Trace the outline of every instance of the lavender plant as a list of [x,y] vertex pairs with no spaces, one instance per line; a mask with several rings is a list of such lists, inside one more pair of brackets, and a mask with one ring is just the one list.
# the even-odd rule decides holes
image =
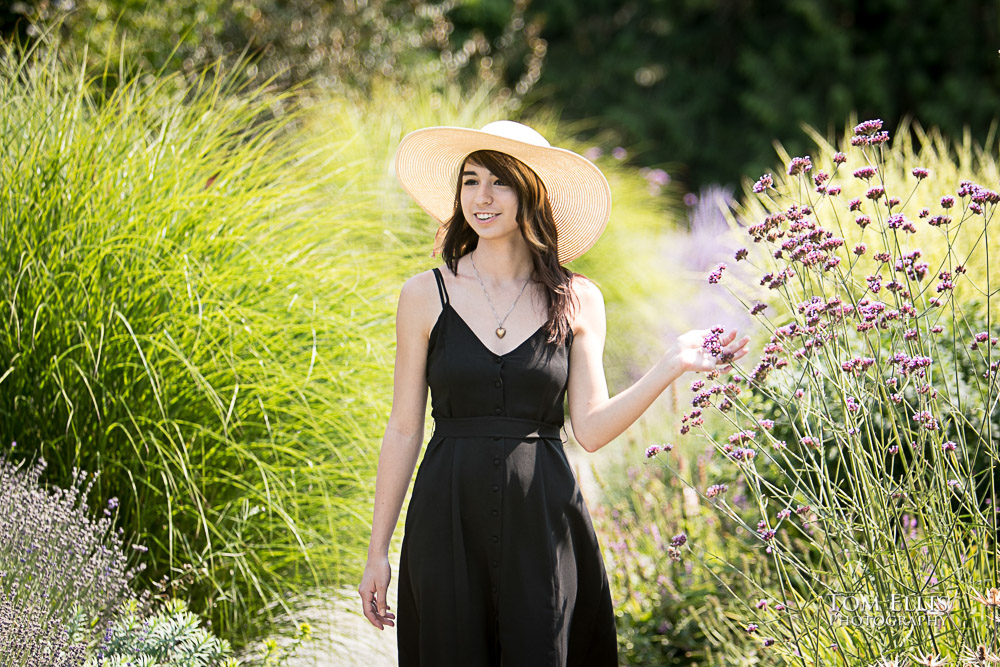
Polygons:
[[[754,242],[734,255],[757,269],[766,298],[746,300],[746,288],[731,288],[770,335],[755,366],[692,384],[692,409],[683,416],[682,434],[698,428],[712,443],[729,472],[699,493],[756,537],[752,553],[771,567],[746,570],[760,594],[736,598],[743,630],[775,664],[899,664],[985,664],[999,661],[996,516],[998,333],[990,316],[996,293],[990,233],[1000,194],[959,174],[942,142],[927,143],[943,173],[937,177],[924,165],[901,167],[915,155],[906,143],[891,144],[880,120],[859,123],[840,150],[825,150],[815,161],[808,156],[790,158],[785,175],[765,175],[752,186],[744,213],[755,221],[746,231]],[[742,479],[755,509],[756,526],[727,502],[721,486]],[[996,164],[981,156],[978,172],[996,178]],[[721,265],[708,281],[728,285]],[[708,415],[725,425],[724,430],[705,427]]]
[[142,566],[130,567],[120,532],[114,530],[113,519],[118,500],[110,500],[97,520],[92,519],[87,499],[96,477],[76,470],[70,488],[45,490],[38,482],[46,464],[41,459],[33,466],[17,466],[0,453],[0,653],[6,665],[81,665],[88,649],[103,639],[125,601],[134,598],[129,583]]

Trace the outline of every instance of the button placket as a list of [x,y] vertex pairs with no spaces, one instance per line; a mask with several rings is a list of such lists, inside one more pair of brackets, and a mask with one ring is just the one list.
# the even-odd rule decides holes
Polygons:
[[[490,503],[489,512],[490,537],[487,546],[491,587],[493,591],[494,605],[499,605],[499,599],[497,595],[500,584],[502,510],[503,498],[505,439],[495,435],[492,440]],[[504,415],[503,386],[502,374],[504,363],[503,357],[495,356],[497,373],[494,381],[495,399],[494,415]]]

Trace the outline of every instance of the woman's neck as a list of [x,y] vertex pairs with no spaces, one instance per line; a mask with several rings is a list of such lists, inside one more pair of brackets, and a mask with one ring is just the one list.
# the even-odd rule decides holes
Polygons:
[[514,282],[521,283],[533,272],[533,266],[531,256],[526,243],[516,245],[508,244],[492,243],[488,241],[480,240],[477,248],[470,253],[470,273],[472,272],[471,261],[474,260],[476,269],[482,279],[499,284]]

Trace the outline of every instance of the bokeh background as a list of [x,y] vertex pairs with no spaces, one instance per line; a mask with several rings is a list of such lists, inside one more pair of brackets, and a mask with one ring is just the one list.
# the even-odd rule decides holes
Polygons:
[[[0,304],[6,321],[0,342],[0,442],[13,443],[11,461],[47,460],[46,485],[69,486],[75,467],[102,473],[93,486],[93,507],[117,498],[116,520],[128,537],[149,547],[135,585],[178,599],[250,661],[266,640],[297,648],[282,659],[294,664],[393,664],[392,640],[365,626],[349,597],[364,565],[379,444],[390,404],[395,300],[406,277],[437,264],[429,255],[434,226],[403,194],[391,174],[391,155],[404,133],[426,125],[480,126],[502,117],[520,120],[595,161],[608,174],[616,203],[608,231],[595,248],[571,267],[596,279],[609,304],[608,376],[614,393],[644,373],[674,336],[690,328],[726,325],[754,331],[747,310],[753,283],[737,296],[706,284],[705,275],[738,248],[739,200],[755,178],[841,134],[860,118],[877,117],[914,142],[929,136],[992,160],[1000,96],[1000,3],[984,0],[778,0],[514,0],[171,0],[37,0],[0,3],[3,75]],[[615,559],[637,558],[615,581],[623,662],[634,664],[767,664],[739,631],[725,593],[739,588],[746,555],[726,544],[731,526],[706,524],[719,551],[731,550],[725,567],[690,561],[657,575],[642,569],[664,556],[649,527],[686,531],[701,511],[689,492],[642,462],[645,447],[675,437],[682,401],[675,386],[628,433],[595,457],[571,452],[605,545],[634,542],[635,551],[615,549]],[[707,479],[700,443],[688,446],[682,470]],[[292,640],[304,619],[314,626],[311,641]]]

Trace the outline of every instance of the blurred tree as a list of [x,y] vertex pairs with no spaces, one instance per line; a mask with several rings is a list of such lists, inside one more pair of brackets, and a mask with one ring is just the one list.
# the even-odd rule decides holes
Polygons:
[[[391,78],[410,72],[410,66],[434,62],[435,31],[444,23],[443,6],[421,0],[246,0],[177,0],[153,4],[142,0],[35,0],[17,3],[2,16],[4,33],[9,39],[13,26],[12,15],[21,16],[22,22],[44,27],[59,22],[61,34],[74,46],[86,45],[98,63],[116,40],[124,42],[131,65],[143,71],[180,70],[194,74],[216,59],[228,60],[245,53],[253,63],[249,73],[259,77],[276,77],[276,85],[283,88],[310,78],[327,87],[345,86],[364,87],[377,77]],[[29,37],[39,34],[40,28],[27,28]]]
[[[867,117],[882,117],[894,126],[905,114],[956,137],[968,126],[976,139],[984,140],[1000,108],[1000,5],[994,0],[771,0],[532,0],[525,19],[539,25],[548,50],[534,100],[539,105],[558,104],[564,118],[594,119],[619,142],[636,147],[646,165],[672,160],[687,165],[690,188],[710,182],[734,182],[741,176],[754,177],[774,163],[773,140],[778,139],[791,151],[805,150],[811,143],[800,129],[801,123],[839,131],[852,112]],[[465,2],[450,13],[457,36],[485,25],[495,30],[502,21],[503,0]],[[523,74],[519,64],[505,75],[510,82]]]
[[497,36],[489,41],[480,30],[467,31],[457,44],[451,37],[454,27],[448,15],[451,10],[463,15],[464,8],[459,0],[233,0],[173,0],[167,3],[150,3],[138,0],[24,0],[0,9],[0,34],[5,38],[36,38],[55,24],[70,48],[87,47],[95,64],[102,64],[108,51],[121,52],[115,41],[122,41],[127,55],[127,71],[182,71],[194,78],[209,63],[245,55],[251,63],[247,73],[259,79],[274,77],[275,86],[282,89],[308,80],[322,87],[368,90],[374,81],[440,76],[442,82],[452,79],[499,81],[501,74],[514,78],[511,87],[500,86],[499,94],[515,103],[534,83],[540,74],[545,43],[538,38],[539,25],[524,22],[525,0],[494,7],[491,24]]
[[611,146],[618,142],[635,148],[634,158],[648,165],[669,162],[683,164],[690,189],[712,182],[732,183],[744,176],[754,178],[774,163],[774,139],[794,153],[812,144],[800,129],[801,124],[838,131],[852,112],[897,124],[904,115],[958,137],[968,125],[974,139],[985,140],[1000,106],[1000,4],[993,0],[725,0],[177,0],[153,4],[140,0],[23,0],[0,8],[0,28],[5,36],[33,37],[39,25],[65,16],[62,32],[101,58],[113,36],[123,37],[140,68],[182,69],[194,75],[206,63],[246,51],[253,58],[252,75],[276,78],[281,88],[309,78],[323,86],[367,89],[376,79],[432,78],[499,81],[498,94],[516,104],[525,98],[530,107],[560,107],[564,119],[590,120],[584,136]]

